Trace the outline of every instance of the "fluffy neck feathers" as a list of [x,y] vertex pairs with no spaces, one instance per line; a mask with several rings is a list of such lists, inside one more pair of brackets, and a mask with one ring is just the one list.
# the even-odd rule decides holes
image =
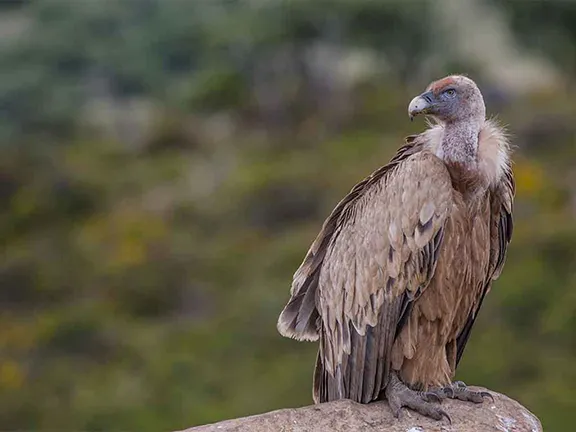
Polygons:
[[444,124],[444,132],[441,144],[442,154],[442,159],[446,162],[452,162],[465,165],[471,168],[476,165],[479,135],[482,123],[472,121],[468,122],[460,122],[448,123]]
[[[492,120],[485,120],[481,125],[474,128],[452,128],[446,125],[433,125],[420,136],[426,148],[438,157],[448,163],[455,163],[455,157],[464,157],[466,166],[478,171],[488,184],[494,186],[500,181],[510,162],[510,146],[507,138],[504,129]],[[467,150],[459,151],[460,146]],[[472,159],[470,154],[474,155]]]

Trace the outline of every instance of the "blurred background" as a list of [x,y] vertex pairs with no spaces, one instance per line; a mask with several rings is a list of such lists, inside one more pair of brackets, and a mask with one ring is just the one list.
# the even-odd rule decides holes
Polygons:
[[481,85],[490,113],[508,125],[516,147],[514,170],[517,181],[515,233],[504,272],[483,306],[457,378],[505,393],[523,403],[540,417],[547,431],[569,431],[576,421],[576,39],[576,3],[567,1],[441,0],[431,1],[315,0],[1,0],[0,7],[0,429],[4,430],[158,431],[178,429],[227,418],[310,404],[316,345],[283,339],[275,330],[277,316],[287,300],[291,278],[324,220],[339,199],[358,181],[389,160],[406,135],[423,130],[424,121],[408,122],[407,102],[433,80],[450,73],[466,72]]

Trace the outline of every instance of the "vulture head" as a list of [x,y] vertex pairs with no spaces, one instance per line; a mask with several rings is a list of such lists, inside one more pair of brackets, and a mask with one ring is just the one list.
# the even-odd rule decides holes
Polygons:
[[428,115],[433,117],[443,123],[453,123],[461,121],[476,121],[480,123],[485,120],[485,107],[482,95],[475,82],[467,77],[458,75],[452,75],[433,82],[428,86],[425,92],[420,95],[413,98],[408,107],[408,112],[411,119],[420,114]]

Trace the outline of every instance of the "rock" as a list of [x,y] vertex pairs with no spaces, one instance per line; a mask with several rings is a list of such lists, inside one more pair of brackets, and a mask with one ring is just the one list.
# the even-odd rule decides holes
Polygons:
[[494,392],[490,392],[494,397],[494,402],[487,400],[482,404],[477,405],[467,402],[449,400],[443,401],[443,407],[452,418],[451,426],[446,420],[436,421],[424,417],[409,410],[404,409],[399,419],[394,418],[386,402],[379,401],[366,405],[359,404],[348,400],[344,400],[293,409],[284,409],[258,415],[230,420],[208,425],[190,428],[179,432],[335,432],[370,431],[402,432],[543,432],[539,419],[517,402],[504,395]]

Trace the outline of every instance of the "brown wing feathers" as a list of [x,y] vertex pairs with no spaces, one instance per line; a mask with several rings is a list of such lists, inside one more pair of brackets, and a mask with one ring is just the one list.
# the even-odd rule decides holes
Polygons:
[[[390,362],[390,351],[404,313],[427,285],[434,272],[437,252],[442,238],[442,230],[451,198],[452,191],[449,174],[439,160],[428,153],[423,152],[406,158],[363,195],[356,203],[355,218],[347,222],[333,242],[322,269],[319,285],[319,308],[322,319],[321,339],[324,349],[319,363],[325,379],[315,382],[315,401],[333,400],[333,396],[367,402],[376,398],[387,382]],[[346,331],[351,335],[349,341],[342,337]]]
[[349,194],[341,200],[324,223],[322,229],[310,248],[303,262],[295,274],[291,290],[291,299],[280,315],[278,323],[278,330],[282,335],[296,339],[313,341],[318,339],[318,314],[316,308],[316,291],[318,283],[319,272],[330,243],[347,221],[349,221],[352,215],[353,204],[366,190],[407,157],[421,150],[422,144],[415,141],[417,135],[406,137],[407,144],[400,148],[390,163],[382,167],[353,187]]
[[[449,175],[442,163],[429,153],[421,152],[422,144],[416,137],[410,137],[391,162],[354,187],[348,196],[341,201],[325,223],[302,265],[295,275],[292,291],[292,299],[281,315],[278,326],[282,334],[300,339],[313,339],[320,333],[320,348],[314,380],[314,398],[316,403],[345,397],[365,403],[377,398],[387,382],[390,364],[390,351],[399,327],[404,321],[411,304],[427,285],[434,272],[438,248],[442,240],[442,229],[452,194]],[[313,320],[315,314],[309,312],[313,298],[320,318]]]
[[387,359],[393,339],[396,335],[389,331],[397,326],[395,318],[399,315],[403,298],[399,298],[390,304],[383,305],[377,326],[367,326],[363,337],[358,333],[350,322],[344,326],[350,338],[350,354],[344,354],[334,373],[327,373],[324,361],[326,349],[325,344],[330,343],[326,338],[322,338],[315,368],[313,397],[316,403],[338,399],[343,397],[366,403],[376,399],[386,384],[389,371],[389,363]]

